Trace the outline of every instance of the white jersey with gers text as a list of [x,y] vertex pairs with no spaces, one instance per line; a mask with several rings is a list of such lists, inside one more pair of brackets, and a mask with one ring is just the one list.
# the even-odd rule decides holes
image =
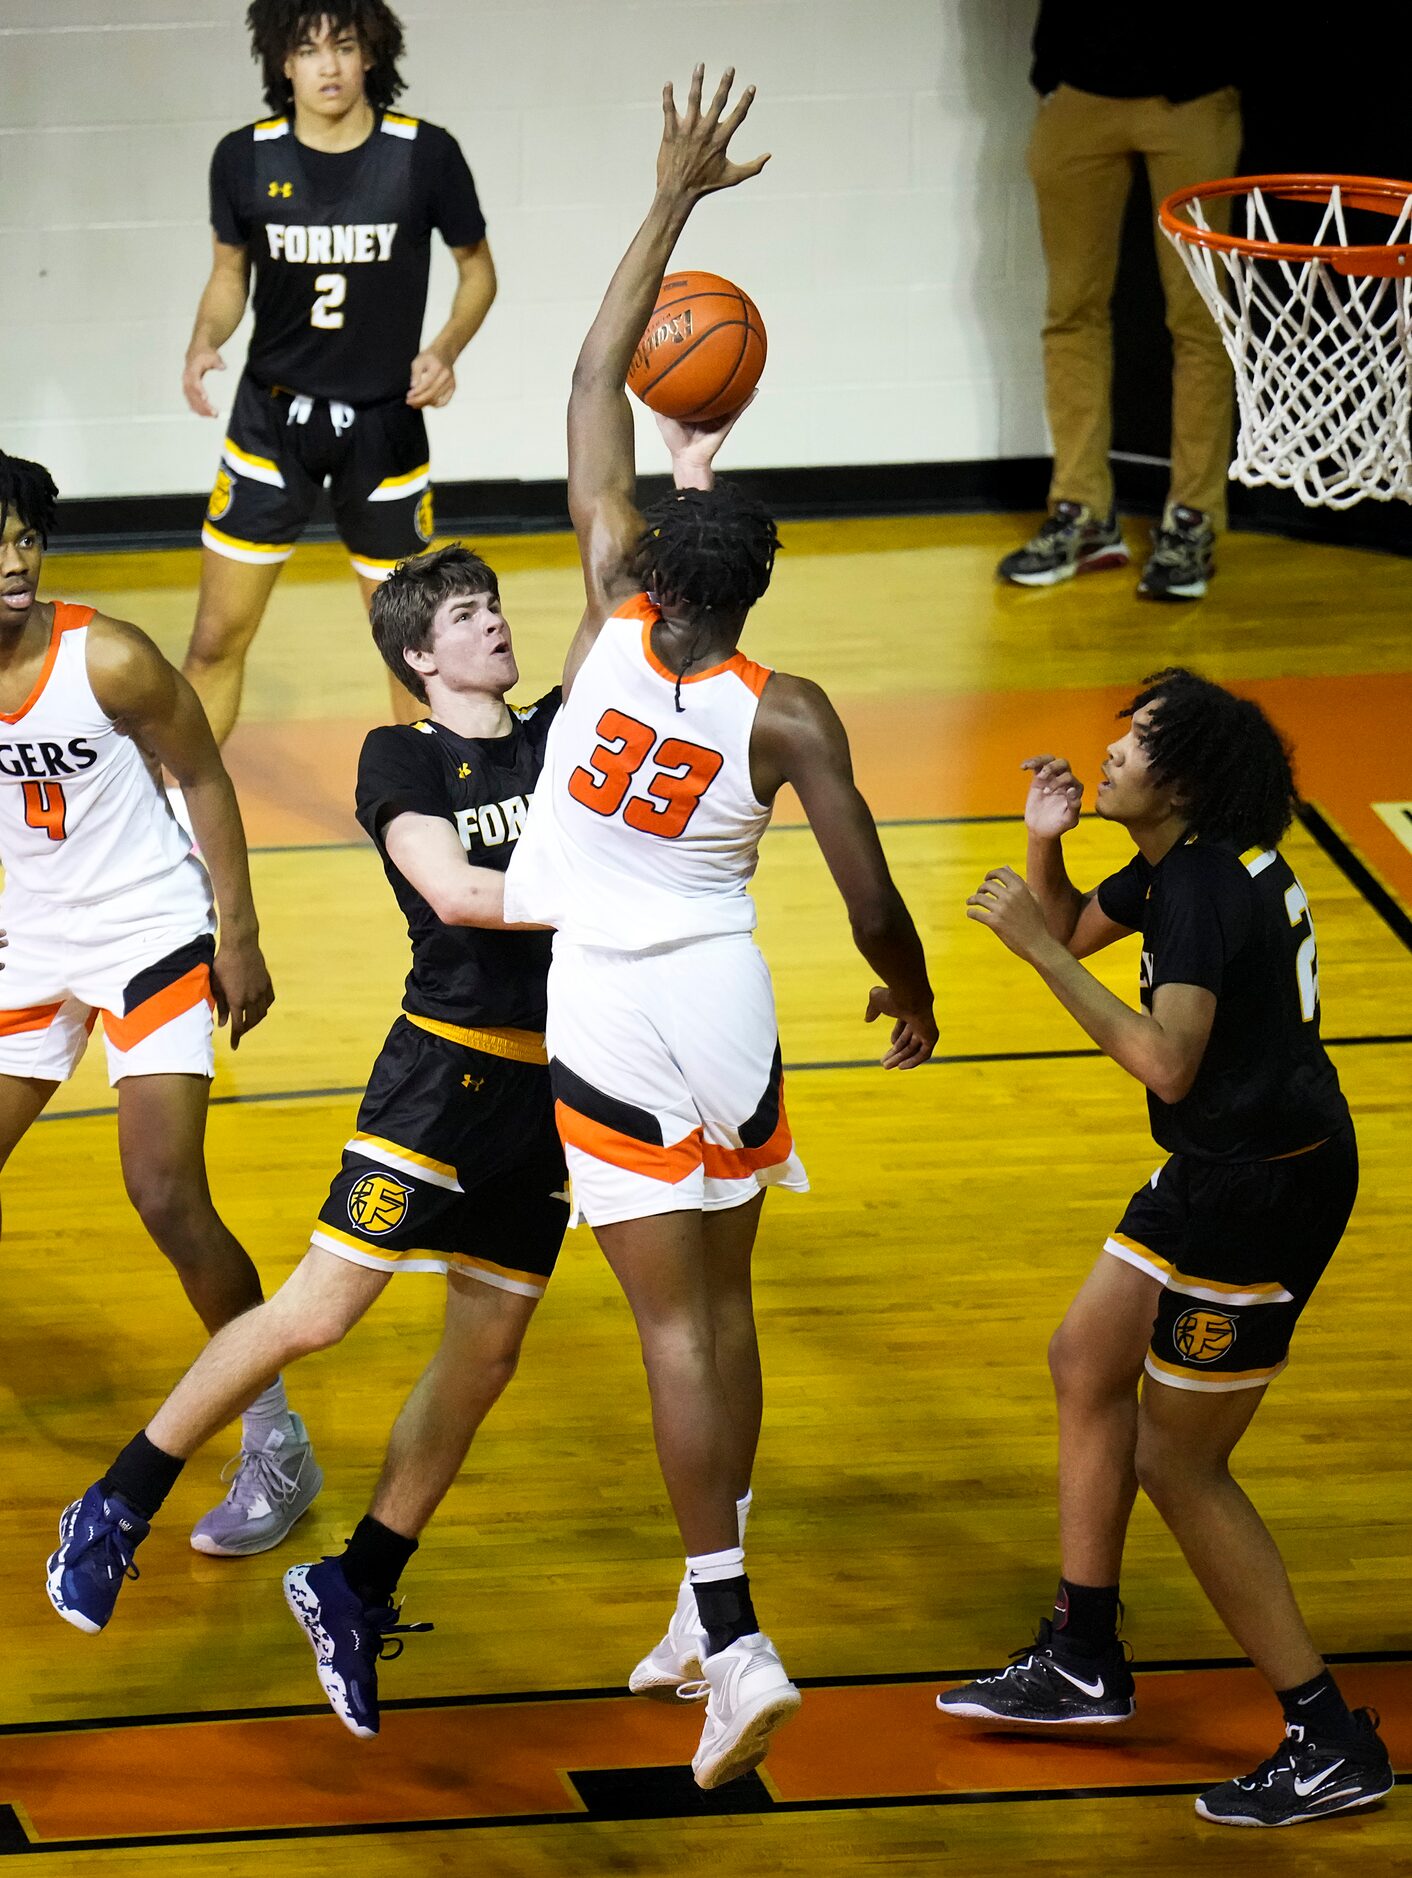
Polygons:
[[623,604],[603,625],[548,736],[544,768],[506,881],[506,915],[511,921],[552,925],[567,942],[633,952],[696,938],[753,931],[756,911],[748,889],[771,810],[756,799],[750,782],[750,742],[759,700],[771,672],[740,655],[680,682],[653,653],[650,630],[661,615],[645,594]]
[[28,699],[14,714],[0,714],[0,856],[8,886],[45,901],[78,905],[102,900],[187,867],[202,870],[137,744],[101,709],[88,675],[86,654],[93,609],[55,601],[52,636],[42,671]]

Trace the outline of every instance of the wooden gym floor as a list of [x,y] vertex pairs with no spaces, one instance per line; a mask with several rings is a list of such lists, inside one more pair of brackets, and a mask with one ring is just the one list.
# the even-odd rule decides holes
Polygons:
[[[243,1563],[204,1559],[185,1544],[233,1441],[218,1442],[188,1469],[107,1634],[86,1639],[52,1617],[40,1582],[58,1511],[144,1419],[199,1346],[198,1327],[125,1203],[98,1049],[7,1170],[0,1356],[0,1587],[7,1619],[0,1735],[0,1848],[66,1873],[450,1872],[667,1874],[717,1864],[739,1874],[1088,1874],[1412,1872],[1409,1800],[1277,1839],[1201,1826],[1191,1791],[1254,1764],[1278,1740],[1279,1714],[1209,1611],[1156,1518],[1139,1505],[1123,1582],[1142,1706],[1118,1737],[1061,1744],[943,1726],[931,1703],[940,1681],[1004,1661],[1048,1607],[1056,1569],[1046,1338],[1129,1193],[1155,1164],[1139,1088],[1098,1057],[1033,977],[961,911],[987,866],[1023,857],[1021,757],[1058,748],[1092,781],[1118,704],[1153,667],[1184,661],[1260,695],[1296,742],[1310,814],[1287,843],[1319,919],[1325,1032],[1359,1120],[1365,1177],[1355,1221],[1240,1456],[1242,1476],[1278,1534],[1313,1628],[1355,1701],[1375,1704],[1404,1781],[1412,1776],[1412,1546],[1403,1481],[1412,1392],[1405,1355],[1406,1116],[1412,1063],[1411,561],[1235,536],[1204,604],[1167,610],[1134,602],[1131,574],[1096,576],[1047,594],[997,587],[992,566],[1025,530],[1016,517],[796,525],[747,643],[751,655],[822,679],[850,724],[858,770],[931,955],[942,1036],[936,1064],[908,1077],[883,1076],[860,1016],[869,982],[813,844],[787,805],[766,841],[758,884],[763,941],[775,970],[794,1124],[816,1191],[767,1206],[758,1267],[768,1400],[749,1559],[760,1608],[807,1700],[763,1770],[700,1812],[684,1773],[700,1716],[626,1699],[622,1682],[669,1612],[680,1560],[654,1463],[631,1324],[587,1232],[572,1235],[515,1381],[407,1576],[407,1616],[436,1622],[381,1678],[389,1709],[377,1743],[355,1743],[325,1708],[278,1586],[286,1565],[339,1546],[367,1501],[389,1422],[436,1335],[441,1282],[405,1276],[344,1345],[290,1374],[329,1480],[321,1501],[280,1552]],[[288,567],[252,660],[245,719],[228,750],[246,814],[278,1006],[236,1058],[221,1048],[209,1147],[217,1202],[274,1285],[298,1258],[401,988],[405,947],[389,891],[349,812],[356,747],[387,696],[341,555],[314,546]],[[499,569],[529,698],[551,685],[579,604],[571,542],[527,537],[479,543]],[[192,613],[195,554],[52,558],[47,589],[135,619],[179,657]],[[1072,847],[1087,880],[1126,858],[1120,833],[1086,821]],[[1135,994],[1133,943],[1100,962],[1109,983]]]

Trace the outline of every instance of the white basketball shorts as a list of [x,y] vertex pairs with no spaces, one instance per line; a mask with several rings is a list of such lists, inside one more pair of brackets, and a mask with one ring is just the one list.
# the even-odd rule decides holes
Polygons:
[[9,942],[0,953],[0,1074],[54,1081],[68,1080],[78,1065],[98,1015],[102,1014],[110,1085],[128,1076],[174,1073],[210,1077],[214,1074],[212,969],[214,920],[209,881],[200,862],[190,858],[171,874],[95,903],[74,906],[27,894],[11,883],[0,898],[0,927]]
[[574,1216],[595,1226],[676,1211],[721,1210],[745,1203],[770,1184],[801,1192],[809,1190],[785,1114],[780,1050],[771,981],[765,960],[748,934],[730,934],[629,953],[556,942],[549,976],[547,1041],[557,1121],[573,1186]]

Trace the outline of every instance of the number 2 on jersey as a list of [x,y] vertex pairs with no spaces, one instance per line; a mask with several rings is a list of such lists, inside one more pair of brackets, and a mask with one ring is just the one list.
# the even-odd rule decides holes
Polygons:
[[1318,1011],[1319,993],[1317,950],[1311,911],[1304,891],[1296,880],[1285,892],[1284,901],[1291,927],[1307,920],[1309,931],[1297,949],[1295,964],[1302,1019],[1306,1023],[1313,1021]]
[[635,830],[670,840],[682,835],[698,803],[725,762],[720,752],[670,736],[658,741],[652,728],[612,708],[604,712],[595,729],[601,740],[588,759],[589,767],[579,766],[570,774],[568,793],[583,806],[605,817],[613,816],[623,804],[633,779],[651,756],[657,771],[646,788],[653,802],[641,796],[628,800],[622,820]]
[[47,830],[50,839],[57,842],[66,839],[66,804],[62,783],[26,781],[23,785],[26,824],[34,828]]
[[317,296],[311,310],[310,319],[313,326],[324,329],[338,329],[344,326],[344,313],[340,310],[346,297],[347,279],[342,273],[328,272],[317,275],[313,283]]

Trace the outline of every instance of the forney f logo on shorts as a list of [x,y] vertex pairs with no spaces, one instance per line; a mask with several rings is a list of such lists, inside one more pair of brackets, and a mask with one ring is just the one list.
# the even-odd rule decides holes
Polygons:
[[375,1235],[392,1231],[404,1221],[413,1189],[383,1173],[368,1173],[360,1178],[349,1192],[348,1211],[351,1221],[364,1233]]
[[219,520],[231,506],[233,491],[231,476],[223,466],[217,474],[208,506],[207,515],[210,520]]
[[1175,1322],[1172,1333],[1175,1347],[1187,1361],[1199,1364],[1215,1362],[1233,1346],[1237,1335],[1237,1323],[1230,1315],[1206,1309],[1191,1309],[1182,1314]]

